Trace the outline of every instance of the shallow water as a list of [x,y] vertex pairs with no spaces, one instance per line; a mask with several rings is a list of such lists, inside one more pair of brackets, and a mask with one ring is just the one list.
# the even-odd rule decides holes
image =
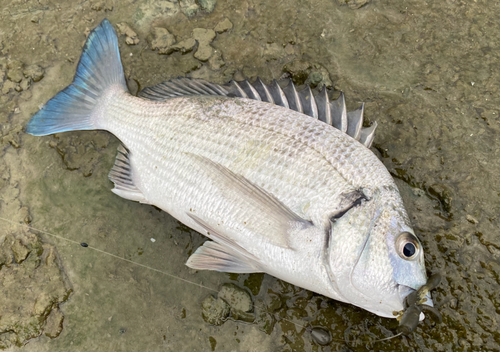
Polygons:
[[[51,294],[46,309],[35,319],[41,336],[22,343],[21,350],[355,350],[500,350],[500,293],[500,184],[499,100],[500,4],[492,1],[369,1],[361,8],[338,1],[218,1],[212,12],[199,10],[196,1],[171,2],[158,0],[114,1],[3,1],[0,24],[0,80],[3,92],[0,101],[1,147],[0,156],[0,235],[26,236],[26,224],[37,229],[29,232],[39,235],[47,251],[52,244],[58,254],[62,274],[33,275],[32,286],[26,289],[40,303],[42,280],[57,281],[70,296]],[[443,315],[443,325],[421,324],[411,336],[375,343],[371,341],[392,335],[398,323],[298,288],[266,275],[237,275],[189,270],[183,263],[205,239],[154,207],[123,200],[109,191],[113,184],[106,178],[114,160],[118,140],[106,132],[74,132],[45,137],[32,137],[21,130],[38,107],[71,82],[87,30],[93,28],[106,16],[113,25],[125,22],[137,33],[139,44],[127,45],[123,34],[119,40],[124,69],[132,89],[142,88],[178,76],[201,77],[220,84],[235,79],[260,77],[266,82],[291,75],[296,83],[326,84],[344,92],[351,111],[364,101],[367,121],[380,123],[373,149],[397,180],[408,211],[425,248],[428,273],[440,272],[444,279],[433,296]],[[229,281],[251,292],[258,318],[252,323],[230,320],[217,327],[203,321],[200,303]],[[234,27],[218,35],[210,44],[215,50],[210,61],[202,62],[192,52],[161,55],[151,49],[153,27],[165,27],[181,41],[190,38],[194,28],[212,29],[226,17]],[[27,67],[34,64],[43,67],[44,78],[28,87],[23,75],[16,84],[19,63]],[[328,346],[314,345],[306,326],[320,326],[330,330],[334,341]],[[58,307],[64,318],[60,335],[48,338],[45,319]],[[5,347],[13,335],[4,333],[0,338]],[[19,299],[20,308],[35,303]],[[4,291],[16,284],[2,281]],[[5,326],[5,316],[0,318],[0,329]]]

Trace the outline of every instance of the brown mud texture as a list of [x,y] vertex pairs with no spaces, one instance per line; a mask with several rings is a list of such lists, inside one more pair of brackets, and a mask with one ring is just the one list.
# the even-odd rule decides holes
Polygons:
[[[268,1],[162,0],[0,0],[0,350],[130,350],[361,351],[365,350],[438,351],[500,350],[500,140],[499,93],[500,71],[500,3],[495,1],[355,0]],[[378,133],[372,148],[396,179],[416,232],[424,245],[428,273],[441,272],[443,279],[433,296],[443,316],[443,324],[424,322],[409,336],[374,342],[393,335],[398,321],[381,318],[350,305],[340,303],[262,274],[240,275],[189,270],[183,263],[205,239],[154,207],[123,200],[109,191],[112,185],[107,178],[119,141],[102,131],[72,132],[37,138],[24,133],[25,125],[42,104],[71,82],[87,33],[106,17],[119,33],[119,44],[127,81],[132,92],[179,76],[202,78],[218,83],[260,77],[268,84],[272,79],[291,78],[297,85],[326,86],[332,98],[344,91],[350,111],[365,102],[366,125],[378,121]],[[331,332],[332,342],[325,346],[316,345],[310,335],[315,326]]]

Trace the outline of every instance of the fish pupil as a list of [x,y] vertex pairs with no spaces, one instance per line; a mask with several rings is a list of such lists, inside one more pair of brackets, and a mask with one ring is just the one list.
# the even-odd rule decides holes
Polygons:
[[403,249],[403,254],[407,257],[411,257],[415,254],[416,250],[415,246],[411,243],[406,243]]

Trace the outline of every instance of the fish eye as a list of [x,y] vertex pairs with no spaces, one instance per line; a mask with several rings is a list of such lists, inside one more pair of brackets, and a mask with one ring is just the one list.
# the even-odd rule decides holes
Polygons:
[[403,232],[397,237],[395,244],[396,250],[401,258],[408,260],[412,260],[417,257],[419,252],[420,246],[418,239],[412,234],[407,232]]

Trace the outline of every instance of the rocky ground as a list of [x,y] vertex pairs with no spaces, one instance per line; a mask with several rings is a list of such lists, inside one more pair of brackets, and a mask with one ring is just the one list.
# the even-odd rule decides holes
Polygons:
[[[149,0],[103,1],[0,0],[0,291],[0,350],[311,350],[316,351],[345,350],[466,351],[500,349],[500,182],[500,111],[499,106],[500,4],[492,1],[430,1],[342,0],[282,1]],[[444,279],[434,296],[444,319],[441,325],[421,324],[411,336],[382,342],[372,341],[392,335],[398,322],[378,317],[350,305],[339,303],[263,274],[239,275],[191,271],[183,264],[204,239],[154,207],[129,202],[111,193],[107,174],[112,166],[118,141],[106,132],[74,132],[36,138],[24,133],[24,126],[41,105],[71,82],[86,34],[106,17],[117,29],[122,60],[130,90],[134,93],[143,88],[179,76],[202,78],[218,83],[260,76],[265,81],[291,77],[297,85],[327,86],[332,97],[344,90],[350,110],[365,102],[367,124],[377,120],[380,127],[372,149],[396,178],[416,231],[425,246],[427,271],[441,273]],[[333,339],[331,345],[319,346],[311,337],[312,327],[329,329]]]

